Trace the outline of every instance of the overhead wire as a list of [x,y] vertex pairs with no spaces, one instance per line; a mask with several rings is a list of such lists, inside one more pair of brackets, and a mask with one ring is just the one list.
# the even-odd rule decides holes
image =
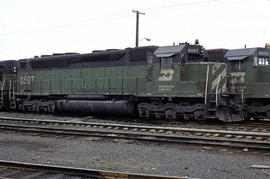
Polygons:
[[[77,27],[74,25],[90,25],[90,24],[103,22],[108,23],[109,21],[121,19],[125,18],[130,17],[133,15],[128,12],[130,11],[122,11],[110,14],[109,14],[105,16],[83,19],[85,20],[76,21],[69,23],[60,24],[54,25],[50,25],[46,27],[40,27],[31,29],[27,29],[20,32],[19,33],[24,33],[36,31],[43,31],[53,29],[62,28],[71,26],[73,27]],[[167,9],[189,8],[200,7],[198,6],[207,5],[213,5],[213,3],[217,4],[217,2],[220,2],[224,0],[200,0],[198,1],[192,1],[194,2],[187,1],[183,3],[178,3],[178,1],[174,1],[175,3],[162,6],[156,6],[152,7],[142,8],[141,9],[148,12],[161,12],[159,11],[165,12],[164,10]],[[4,33],[4,35],[12,34],[12,31],[8,31],[10,32]],[[18,32],[16,29],[16,33],[18,33]],[[166,12],[170,13],[171,11]],[[234,2],[236,1],[232,1],[230,2]]]
[[[75,25],[82,25],[80,24],[89,25],[95,23],[101,22],[103,21],[108,22],[113,20],[118,19],[125,17],[131,16],[132,15],[127,13],[129,12],[123,11],[121,12],[113,13],[109,15],[99,17],[91,18],[86,19],[78,21],[75,21],[71,23],[67,23],[54,25],[50,25],[45,27],[39,27],[30,29],[26,29],[18,32],[17,30],[13,32],[16,33],[26,33],[36,31],[44,31],[52,29],[62,28],[69,27],[69,26],[76,27]],[[6,33],[2,33],[1,35],[5,35],[12,34],[12,31],[10,31]]]
[[[88,18],[77,21],[69,22],[61,24],[52,25],[48,24],[50,25],[43,27],[38,27],[26,29],[20,31],[16,30],[8,31],[0,33],[0,35],[6,36],[10,35],[19,34],[29,34],[33,32],[40,32],[56,30],[58,29],[61,30],[61,28],[65,28],[68,30],[74,28],[84,28],[93,24],[102,23],[106,24],[121,19],[122,21],[127,18],[130,18],[134,15],[129,12],[132,11],[124,10],[126,11],[122,11],[113,13],[98,17]],[[189,0],[179,3],[179,1],[169,1],[171,2],[166,4],[168,5],[160,6],[155,6],[143,8],[138,8],[141,10],[145,11],[146,13],[157,14],[162,14],[166,13],[166,14],[175,12],[175,10],[184,9],[196,8],[203,7],[229,4],[250,1],[248,0],[197,0],[193,1]],[[186,13],[181,11],[180,11],[180,13]]]
[[[175,10],[184,9],[196,8],[203,7],[207,7],[215,5],[216,6],[231,4],[237,4],[235,3],[246,2],[250,0],[230,0],[232,1],[224,0],[208,0],[204,1],[200,1],[184,3],[179,4],[181,3],[171,5],[159,6],[148,8],[142,10],[149,11],[152,13],[159,12],[168,13],[172,13],[175,8]],[[167,10],[170,9],[170,11],[164,11]]]

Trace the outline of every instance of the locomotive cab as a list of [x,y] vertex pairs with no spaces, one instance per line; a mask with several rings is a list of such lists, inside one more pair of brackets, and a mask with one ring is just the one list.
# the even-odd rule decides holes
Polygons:
[[231,93],[238,94],[242,94],[242,103],[244,103],[246,107],[245,109],[246,115],[255,119],[268,118],[270,117],[270,106],[269,102],[270,92],[270,48],[249,48],[248,49],[244,49],[230,50],[226,53],[225,58],[230,63],[228,63],[230,67],[228,69],[230,72],[228,88]]
[[[143,101],[138,104],[138,109],[140,117],[171,118],[197,119],[216,118],[216,108],[223,101],[219,100],[221,95],[226,89],[226,64],[213,62],[208,62],[206,54],[202,46],[198,45],[190,45],[185,43],[180,45],[158,47],[153,54],[153,58],[155,62],[153,68],[153,80],[148,81],[145,89],[146,95],[152,98],[156,102]],[[242,120],[242,119],[230,116],[225,119],[221,114],[219,120],[232,121]]]
[[[164,83],[178,83],[181,81],[185,81],[185,79],[182,79],[187,75],[182,73],[186,70],[185,69],[189,68],[188,65],[192,63],[202,62],[206,61],[204,48],[202,46],[198,45],[191,45],[186,43],[182,43],[178,45],[168,46],[163,46],[156,49],[154,53],[154,57],[156,60],[156,67],[154,70],[155,81],[158,83],[154,83],[160,86],[164,86],[163,82]],[[161,89],[157,90],[165,92]],[[200,77],[197,76],[195,80]],[[174,85],[172,86],[176,86],[178,85]]]
[[171,68],[173,63],[173,62],[177,62],[183,64],[187,62],[199,62],[206,61],[205,51],[203,47],[200,45],[191,45],[187,43],[181,43],[178,45],[168,46],[164,46],[157,48],[157,49],[154,53],[154,54],[160,61],[160,68]]
[[266,48],[247,48],[249,49],[244,49],[230,50],[226,53],[225,58],[228,62],[229,66],[228,70],[230,73],[230,81],[229,85],[231,92],[236,93],[249,93],[249,96],[256,91],[256,93],[262,95],[266,92],[268,93],[265,87],[265,92],[263,91],[259,92],[258,90],[261,90],[263,86],[267,85],[268,86],[270,82],[270,77],[269,79],[270,71],[270,49]]
[[191,45],[187,43],[180,43],[179,45],[167,46],[163,46],[156,49],[153,55],[157,62],[156,63],[158,64],[155,69],[154,72],[155,79],[158,83],[162,83],[167,81],[174,82],[172,81],[177,82],[181,81],[181,71],[186,68],[184,64],[187,64],[206,61],[206,59],[205,52],[203,47],[199,45]]

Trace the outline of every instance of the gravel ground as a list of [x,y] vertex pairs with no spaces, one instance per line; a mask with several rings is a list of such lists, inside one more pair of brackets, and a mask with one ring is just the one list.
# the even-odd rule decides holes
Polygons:
[[[270,178],[270,170],[254,169],[250,167],[252,164],[270,165],[270,153],[263,153],[245,152],[229,149],[187,145],[169,145],[145,142],[121,140],[114,140],[86,137],[88,138],[69,137],[69,138],[46,136],[36,136],[28,134],[21,135],[10,132],[0,132],[0,159],[5,160],[19,161],[35,163],[44,163],[49,164],[106,170],[166,175],[217,179],[222,178],[235,178],[239,179],[254,178]],[[126,120],[115,120],[118,118],[113,118],[110,120],[96,119],[99,117],[55,116],[55,115],[28,113],[16,113],[0,112],[0,116],[20,117],[42,119],[51,119],[67,121],[102,122],[109,122],[125,124]],[[143,125],[145,122],[134,119],[128,124],[134,124]],[[190,126],[195,124],[184,122],[183,125]],[[150,121],[149,125],[155,125],[155,122]]]
[[234,178],[238,179],[255,178],[270,178],[270,170],[252,169],[250,166],[254,164],[266,165],[270,165],[270,153],[260,153],[244,152],[221,148],[217,148],[198,146],[187,145],[161,144],[154,143],[123,140],[113,140],[88,137],[84,138],[78,137],[67,137],[69,138],[46,136],[36,136],[28,134],[21,135],[10,132],[0,132],[0,159],[4,160],[19,161],[35,163],[40,163],[87,168],[92,168],[104,170],[109,170],[127,172],[137,172],[142,173],[192,177],[217,179],[222,178]]

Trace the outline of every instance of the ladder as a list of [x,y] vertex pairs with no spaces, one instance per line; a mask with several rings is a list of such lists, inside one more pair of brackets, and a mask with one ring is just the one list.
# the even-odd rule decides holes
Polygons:
[[4,80],[1,87],[0,96],[0,109],[2,109],[4,105],[4,88],[6,80],[5,78]]
[[15,91],[15,87],[16,81],[14,81],[10,80],[9,83],[9,99],[8,97],[9,101],[10,105],[9,105],[11,109],[16,109],[16,104]]
[[216,114],[217,108],[219,104],[219,100],[218,102],[219,96],[218,97],[219,90],[219,86],[221,79],[221,75],[218,76],[218,79],[216,89],[214,94],[212,95],[208,93],[209,73],[209,65],[207,65],[206,77],[205,84],[205,93],[204,97],[205,97],[204,101],[206,108],[206,118],[210,119],[214,119],[216,118]]

